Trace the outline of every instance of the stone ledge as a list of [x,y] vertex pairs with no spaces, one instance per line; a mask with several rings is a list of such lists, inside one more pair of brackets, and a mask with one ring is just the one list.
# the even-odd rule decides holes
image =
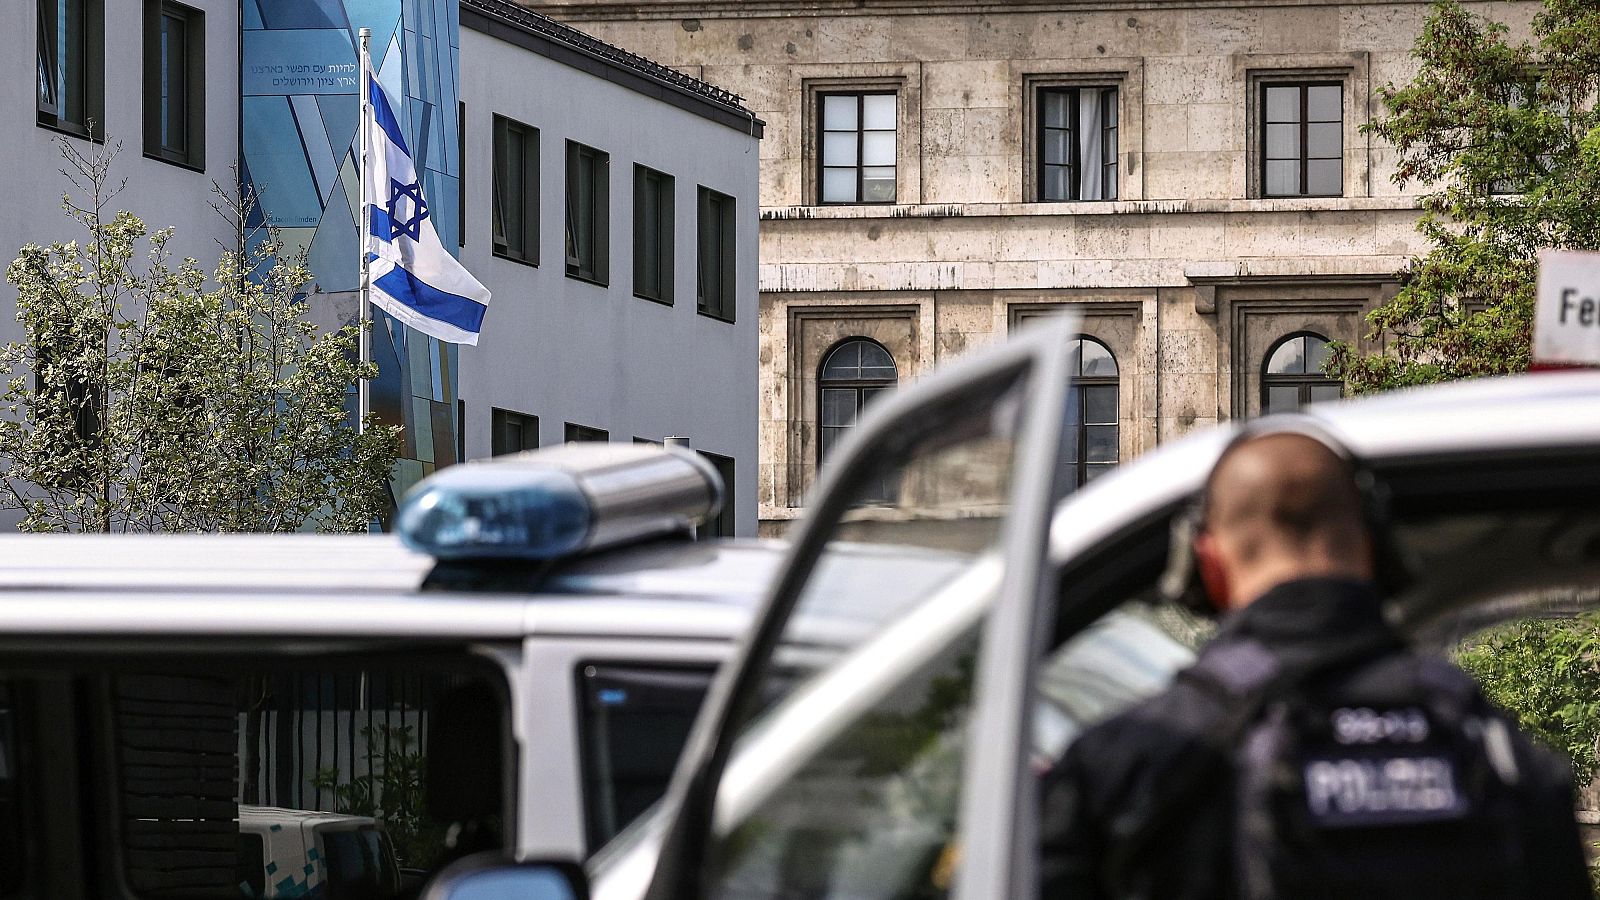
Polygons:
[[1126,215],[1301,213],[1316,212],[1421,211],[1420,198],[1409,196],[1383,197],[1282,199],[1211,199],[1052,203],[1003,203],[913,204],[847,206],[797,206],[763,207],[760,216],[762,221],[922,218],[980,218],[1042,216],[1103,216]]

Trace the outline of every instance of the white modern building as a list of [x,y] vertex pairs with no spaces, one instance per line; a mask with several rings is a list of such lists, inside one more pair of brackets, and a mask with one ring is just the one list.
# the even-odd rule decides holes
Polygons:
[[[0,59],[12,61],[0,71],[0,113],[11,126],[0,132],[0,191],[8,201],[0,225],[0,265],[22,245],[76,237],[75,226],[61,211],[60,140],[83,152],[104,140],[121,145],[114,176],[127,182],[111,208],[132,210],[154,228],[174,226],[178,253],[214,262],[224,222],[210,207],[212,181],[231,184],[238,173],[260,195],[263,219],[279,228],[286,247],[305,250],[318,284],[316,319],[335,326],[356,315],[356,49],[359,28],[374,30],[374,56],[387,84],[401,86],[396,102],[439,233],[494,295],[479,347],[454,348],[382,319],[375,328],[374,410],[405,432],[397,489],[453,462],[576,439],[621,441],[683,439],[715,461],[730,486],[731,504],[711,532],[753,534],[756,528],[757,421],[757,240],[759,143],[764,125],[733,94],[499,0],[12,0],[0,4]],[[0,342],[18,339],[13,288],[0,284]]]

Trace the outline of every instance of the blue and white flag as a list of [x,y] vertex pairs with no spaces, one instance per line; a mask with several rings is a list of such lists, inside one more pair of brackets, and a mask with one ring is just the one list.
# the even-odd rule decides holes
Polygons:
[[399,121],[385,93],[369,67],[370,109],[362,124],[367,137],[367,170],[362,201],[366,226],[362,244],[369,264],[370,301],[408,326],[448,342],[476,345],[491,294],[441,244]]

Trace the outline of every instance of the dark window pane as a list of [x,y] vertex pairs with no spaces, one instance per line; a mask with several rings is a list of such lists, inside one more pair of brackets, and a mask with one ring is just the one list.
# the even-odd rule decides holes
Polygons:
[[1307,87],[1307,122],[1337,122],[1342,120],[1342,88],[1337,85]]
[[174,16],[163,14],[161,20],[159,77],[160,81],[160,140],[162,148],[179,153],[185,152],[187,145],[187,118],[186,89],[187,70],[185,21]]
[[1307,162],[1308,193],[1314,195],[1328,195],[1333,196],[1342,194],[1342,164],[1340,159],[1312,159]]
[[1063,129],[1050,128],[1045,130],[1044,141],[1044,161],[1046,165],[1057,166],[1066,166],[1070,161],[1070,132]]
[[1294,337],[1285,341],[1276,348],[1269,359],[1266,371],[1270,374],[1301,374],[1306,373],[1304,347],[1305,337]]
[[1083,387],[1084,401],[1084,415],[1086,424],[1115,425],[1118,419],[1118,387],[1114,385],[1087,385]]
[[1299,408],[1299,385],[1268,385],[1265,408],[1261,411],[1265,414],[1289,412]]
[[1050,201],[1060,201],[1069,199],[1068,194],[1068,169],[1063,166],[1046,166],[1044,173],[1041,200]]
[[1070,90],[1055,89],[1043,91],[1044,103],[1044,127],[1055,129],[1065,129],[1069,127],[1070,121],[1069,107],[1072,100],[1072,94]]
[[1338,382],[1323,384],[1316,384],[1308,385],[1310,402],[1320,402],[1338,400],[1342,395],[1342,384]]
[[1118,427],[1113,425],[1085,425],[1086,439],[1086,462],[1115,462],[1118,458]]
[[1084,482],[1086,483],[1110,471],[1115,468],[1115,464],[1105,463],[1086,463],[1084,467]]
[[823,389],[822,396],[821,423],[823,427],[840,428],[855,425],[860,397],[857,389]]
[[657,668],[602,664],[584,666],[580,669],[582,749],[589,849],[598,848],[663,796],[694,719],[710,685],[713,671],[697,668]]

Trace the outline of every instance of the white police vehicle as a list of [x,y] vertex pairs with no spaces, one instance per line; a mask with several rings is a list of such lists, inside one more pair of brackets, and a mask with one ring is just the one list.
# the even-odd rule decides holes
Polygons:
[[[782,545],[752,540],[690,542],[683,532],[715,512],[721,485],[699,456],[671,448],[593,443],[445,470],[428,481],[398,513],[404,540],[390,536],[17,536],[0,538],[0,897],[271,897],[378,898],[415,896],[432,873],[456,857],[479,851],[584,858],[660,796],[712,676],[748,624],[755,601],[776,570]],[[864,545],[839,571],[886,587],[903,577],[905,552]],[[863,627],[842,610],[822,618],[815,652]],[[957,566],[936,553],[914,553],[921,578],[936,578]]]
[[[1197,638],[1195,625],[1155,601],[1175,515],[1184,509],[1233,429],[1228,425],[1166,446],[1065,497],[1060,472],[1076,442],[1067,325],[1045,327],[934,374],[880,405],[834,459],[751,633],[712,689],[663,806],[604,850],[585,872],[558,860],[466,864],[437,880],[428,896],[453,900],[681,900],[753,898],[1027,898],[1036,896],[1037,772],[1076,732],[1166,682]],[[1580,373],[1487,380],[1312,407],[1305,414],[1362,458],[1390,492],[1392,540],[1414,577],[1391,609],[1398,623],[1422,640],[1440,642],[1503,617],[1594,605],[1600,580],[1600,373]],[[863,543],[967,553],[965,568],[940,582],[867,587],[834,577],[846,549]],[[884,611],[842,651],[815,655],[807,619],[842,590],[863,609]]]

